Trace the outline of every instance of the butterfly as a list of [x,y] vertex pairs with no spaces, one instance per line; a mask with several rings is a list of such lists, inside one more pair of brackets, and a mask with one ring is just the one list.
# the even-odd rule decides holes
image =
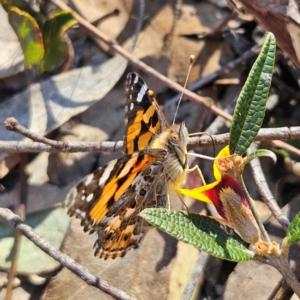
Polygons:
[[124,256],[130,248],[137,248],[140,241],[150,225],[138,215],[144,208],[165,208],[170,202],[175,189],[180,187],[185,178],[188,166],[187,151],[188,132],[184,123],[169,125],[161,109],[158,104],[153,91],[149,89],[143,79],[136,73],[129,73],[126,82],[125,120],[124,149],[125,156],[112,161],[88,175],[76,186],[71,189],[66,198],[66,205],[69,215],[80,219],[85,232],[96,233],[95,247],[95,255],[105,259]]

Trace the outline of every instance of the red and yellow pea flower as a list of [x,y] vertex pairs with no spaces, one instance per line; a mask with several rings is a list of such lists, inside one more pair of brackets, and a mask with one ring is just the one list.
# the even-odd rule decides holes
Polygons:
[[179,192],[201,201],[208,203],[213,204],[218,212],[222,219],[216,219],[220,222],[227,225],[235,230],[241,237],[245,241],[249,243],[254,243],[260,240],[260,236],[258,227],[243,191],[234,175],[240,172],[239,168],[243,168],[242,163],[242,157],[238,156],[230,156],[229,147],[227,146],[221,150],[214,162],[213,169],[216,181],[212,183],[191,190],[187,189],[178,189]]

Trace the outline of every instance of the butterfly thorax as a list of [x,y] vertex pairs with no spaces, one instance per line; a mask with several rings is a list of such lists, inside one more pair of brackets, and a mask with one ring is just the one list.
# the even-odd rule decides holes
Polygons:
[[157,136],[153,140],[149,148],[157,148],[167,150],[168,154],[164,163],[164,172],[166,176],[169,185],[174,188],[179,187],[182,183],[184,179],[187,167],[188,162],[187,157],[187,150],[188,132],[186,128],[184,123],[180,124],[175,124],[170,126]]

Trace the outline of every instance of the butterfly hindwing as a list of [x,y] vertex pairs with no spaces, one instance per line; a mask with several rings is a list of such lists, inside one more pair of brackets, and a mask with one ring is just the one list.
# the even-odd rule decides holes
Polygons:
[[97,238],[95,242],[95,255],[100,257],[113,258],[125,255],[130,248],[136,248],[144,234],[150,226],[146,221],[139,217],[139,213],[144,209],[148,207],[165,207],[167,199],[167,190],[165,189],[165,185],[161,180],[161,174],[163,171],[163,162],[157,162],[148,166],[140,173],[137,176],[128,189],[113,206],[97,227]]
[[[115,160],[100,168],[84,178],[76,187],[73,187],[67,197],[66,204],[69,214],[80,219],[85,231],[92,233],[96,231],[98,236],[97,242],[100,236],[108,235],[105,232],[106,225],[109,231],[114,232],[114,237],[117,230],[122,233],[120,238],[125,234],[131,232],[132,227],[127,228],[130,224],[135,222],[139,213],[147,204],[151,199],[151,205],[158,206],[154,204],[155,199],[152,185],[146,181],[153,181],[152,175],[161,167],[167,153],[164,149],[147,149],[142,151],[127,155]],[[143,202],[143,194],[147,195],[147,201]],[[95,251],[101,253],[98,243]],[[119,220],[117,225],[123,225],[116,229],[116,220]],[[106,244],[105,239],[101,243]]]
[[168,124],[155,98],[153,91],[150,90],[142,78],[137,73],[128,73],[126,84],[125,123],[124,146],[124,152],[128,154],[145,149],[150,143],[153,137],[160,133],[167,128]]

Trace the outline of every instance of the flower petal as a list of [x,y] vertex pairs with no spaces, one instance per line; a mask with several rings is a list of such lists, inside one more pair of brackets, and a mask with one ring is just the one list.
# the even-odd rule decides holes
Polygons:
[[[213,168],[214,176],[217,181],[220,181],[222,176],[222,172],[221,171],[218,167],[215,159],[213,166]],[[230,152],[228,144],[227,146],[226,146],[218,153],[217,158],[222,157],[230,156]]]

